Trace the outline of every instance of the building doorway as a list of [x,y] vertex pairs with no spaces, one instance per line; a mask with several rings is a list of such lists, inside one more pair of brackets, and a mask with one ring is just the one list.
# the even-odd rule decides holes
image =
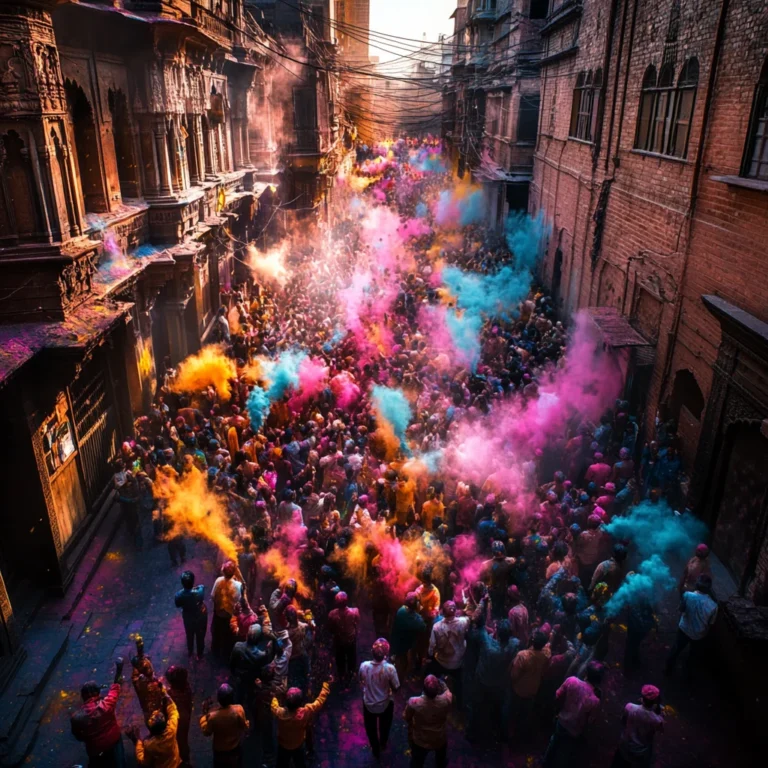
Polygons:
[[108,199],[105,189],[101,165],[97,128],[92,107],[83,89],[76,82],[65,80],[65,91],[74,128],[76,153],[86,211],[100,213],[109,211]]

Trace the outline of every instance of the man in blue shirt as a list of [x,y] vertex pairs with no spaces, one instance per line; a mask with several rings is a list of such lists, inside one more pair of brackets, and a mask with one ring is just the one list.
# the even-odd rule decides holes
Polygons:
[[203,585],[195,586],[195,577],[193,572],[187,570],[182,573],[181,577],[182,589],[175,594],[175,606],[181,608],[189,656],[193,654],[193,645],[196,640],[197,647],[197,658],[202,659],[204,650],[204,642],[207,626],[207,611],[204,601],[204,593],[205,589]]
[[677,659],[686,646],[691,645],[689,662],[694,661],[699,651],[702,642],[708,634],[717,617],[717,604],[711,595],[712,591],[712,578],[706,575],[701,575],[696,582],[695,591],[688,591],[683,593],[680,605],[681,616],[675,643],[667,660],[665,672],[669,676],[674,670]]

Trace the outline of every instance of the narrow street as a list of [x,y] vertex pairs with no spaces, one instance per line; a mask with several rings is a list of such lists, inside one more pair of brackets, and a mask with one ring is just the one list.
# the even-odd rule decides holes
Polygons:
[[[76,611],[70,643],[45,691],[42,704],[47,711],[27,765],[66,768],[84,763],[84,748],[70,735],[69,716],[79,705],[79,686],[88,679],[111,683],[114,659],[121,654],[126,660],[126,677],[130,674],[130,656],[135,653],[134,637],[139,634],[145,639],[145,649],[158,670],[164,671],[171,663],[188,666],[198,717],[203,699],[214,694],[217,686],[228,680],[228,669],[208,654],[201,663],[187,658],[183,628],[173,601],[182,568],[171,568],[165,544],[156,543],[137,553],[122,526]],[[664,703],[668,707],[665,731],[657,743],[658,766],[665,768],[705,768],[755,766],[748,754],[742,730],[746,727],[735,707],[727,706],[717,693],[716,681],[704,678],[691,685],[683,681],[681,673],[665,687]],[[617,741],[622,703],[635,698],[646,677],[657,680],[672,637],[674,601],[670,598],[661,614],[662,629],[643,653],[648,666],[647,675],[627,680],[618,669],[624,638],[616,638],[608,662],[612,669],[604,686],[604,707],[591,738],[595,748],[590,766],[607,766]],[[341,693],[336,686],[315,727],[316,768],[353,768],[376,765],[364,734],[359,689]],[[502,751],[470,748],[456,719],[456,729],[449,729],[449,763],[457,768],[498,765],[504,768],[530,768],[538,765],[550,733],[545,723],[525,741]],[[419,692],[418,680],[409,680],[398,696],[390,746],[379,764],[402,768],[408,765],[407,729],[401,717],[406,698]],[[188,565],[209,590],[214,578],[214,550],[203,542],[190,542]],[[125,680],[117,715],[122,726],[143,725],[140,709],[129,680]],[[210,744],[193,718],[190,736],[195,768],[211,766]],[[374,637],[369,610],[362,612],[364,621],[358,647],[359,657],[368,658]],[[260,766],[258,745],[252,737],[246,743],[245,766]],[[136,765],[128,739],[124,740],[130,766]]]

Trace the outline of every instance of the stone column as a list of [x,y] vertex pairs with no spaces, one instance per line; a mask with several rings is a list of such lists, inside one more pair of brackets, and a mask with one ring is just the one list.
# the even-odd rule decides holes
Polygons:
[[157,190],[158,197],[170,197],[173,193],[173,183],[169,156],[168,152],[166,120],[164,116],[160,116],[155,118],[153,129],[154,141],[156,155],[159,186]]
[[205,161],[203,149],[203,138],[201,117],[198,115],[190,115],[189,128],[191,138],[192,150],[194,154],[195,164],[195,172],[190,174],[190,179],[192,184],[198,184],[204,180],[205,174]]

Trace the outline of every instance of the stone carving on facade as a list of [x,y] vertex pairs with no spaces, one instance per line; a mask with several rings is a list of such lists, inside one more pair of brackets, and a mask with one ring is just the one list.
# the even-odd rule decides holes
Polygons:
[[77,299],[89,294],[91,290],[94,268],[88,258],[82,258],[65,266],[60,275],[58,281],[62,306],[66,309],[76,303]]

